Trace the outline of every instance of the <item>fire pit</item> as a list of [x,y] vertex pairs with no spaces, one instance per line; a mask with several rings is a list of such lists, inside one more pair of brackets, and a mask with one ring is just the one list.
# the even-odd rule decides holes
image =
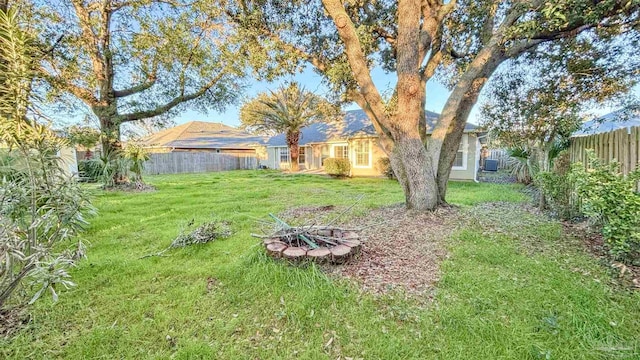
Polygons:
[[279,226],[278,230],[269,235],[251,235],[263,239],[267,254],[275,258],[282,258],[296,262],[308,260],[320,263],[331,263],[338,264],[343,263],[360,252],[362,245],[357,229],[346,229],[329,226],[309,226],[291,227],[283,221],[270,214]]

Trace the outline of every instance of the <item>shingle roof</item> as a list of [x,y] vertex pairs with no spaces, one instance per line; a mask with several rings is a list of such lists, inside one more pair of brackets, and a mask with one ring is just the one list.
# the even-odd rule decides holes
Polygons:
[[205,122],[199,121],[192,121],[187,123],[168,129],[159,132],[143,139],[142,143],[148,146],[179,148],[204,149],[252,149],[258,146],[264,145],[266,138],[250,134],[237,128],[218,123]]
[[640,113],[630,113],[622,110],[618,110],[595,119],[584,122],[579,130],[575,132],[570,136],[575,137],[579,137],[586,136],[613,131],[619,129],[640,126]]
[[[350,137],[365,136],[378,137],[371,122],[363,110],[352,110],[345,112],[344,121],[335,123],[316,123],[302,129],[299,145],[304,145],[312,143],[318,143],[344,139]],[[426,111],[427,133],[432,132],[440,115],[430,111]],[[267,142],[267,146],[286,146],[286,139],[284,134],[279,134],[270,138]],[[467,123],[464,132],[471,132],[477,129],[477,126]]]

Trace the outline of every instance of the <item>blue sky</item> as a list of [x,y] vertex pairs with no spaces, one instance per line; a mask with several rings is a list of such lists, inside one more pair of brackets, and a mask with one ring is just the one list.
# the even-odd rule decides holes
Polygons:
[[[321,77],[309,68],[302,73],[292,77],[281,79],[273,83],[252,81],[244,94],[244,98],[251,98],[261,92],[275,89],[283,82],[287,80],[294,80],[303,85],[307,89],[319,95],[324,95],[329,91],[326,87],[322,85]],[[175,118],[175,121],[179,124],[194,120],[203,121],[220,122],[229,125],[236,126],[240,125],[239,118],[239,112],[240,104],[228,106],[225,112],[221,113],[216,112],[202,113],[194,111],[186,111]],[[447,99],[449,92],[444,86],[432,80],[427,87],[427,102],[426,109],[435,112],[440,113]],[[372,73],[374,81],[380,92],[384,94],[392,89],[396,81],[396,74],[386,74],[382,69],[375,69]],[[477,108],[471,115],[469,119],[470,122],[477,123],[476,117]],[[344,110],[360,109],[355,103],[344,108]]]
[[[326,87],[322,85],[321,77],[309,68],[302,73],[292,77],[284,78],[272,83],[264,82],[252,81],[244,94],[244,98],[249,99],[261,92],[275,89],[282,83],[287,80],[294,80],[304,85],[306,89],[314,92],[319,95],[324,95],[329,91]],[[240,126],[239,113],[240,104],[227,106],[226,111],[221,113],[215,112],[204,113],[193,111],[187,111],[177,116],[174,120],[179,124],[195,120],[202,121],[219,122],[233,126]],[[426,111],[428,110],[440,113],[450,93],[448,89],[433,79],[427,85]],[[382,69],[374,69],[372,73],[373,78],[380,92],[384,94],[392,89],[396,81],[396,74],[386,74]],[[592,116],[599,116],[615,111],[617,107],[605,106],[600,108],[590,110],[588,118]],[[479,114],[479,105],[483,102],[481,97],[470,115],[468,121],[475,124],[480,123]],[[360,109],[355,103],[344,108],[344,110]],[[634,90],[635,95],[640,97],[640,84]]]

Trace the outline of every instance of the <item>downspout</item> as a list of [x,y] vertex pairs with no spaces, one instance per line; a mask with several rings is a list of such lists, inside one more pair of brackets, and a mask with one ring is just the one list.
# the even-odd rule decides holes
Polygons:
[[484,135],[476,136],[476,147],[475,156],[474,177],[474,182],[479,183],[478,177],[479,165],[480,158],[481,152],[481,148],[480,139],[483,138],[487,137],[487,134]]

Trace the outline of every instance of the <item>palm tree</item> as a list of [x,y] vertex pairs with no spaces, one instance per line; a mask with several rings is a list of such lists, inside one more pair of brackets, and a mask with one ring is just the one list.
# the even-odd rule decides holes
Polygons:
[[321,97],[311,92],[307,91],[296,82],[292,82],[282,86],[276,91],[263,92],[243,105],[240,112],[240,118],[244,128],[254,132],[273,135],[280,133],[285,133],[287,145],[289,149],[292,171],[298,171],[299,145],[301,129],[315,122],[333,119],[339,112],[339,108]]

